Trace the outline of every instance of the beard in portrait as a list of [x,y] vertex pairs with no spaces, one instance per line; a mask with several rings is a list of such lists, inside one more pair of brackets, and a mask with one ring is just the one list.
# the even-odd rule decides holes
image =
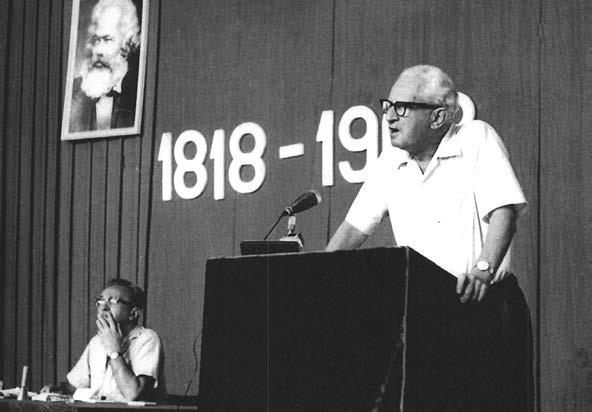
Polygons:
[[91,20],[88,29],[84,60],[81,65],[78,77],[74,78],[69,131],[74,132],[134,127],[138,76],[138,53],[140,45],[140,29],[136,7],[131,0],[99,0],[92,10]]

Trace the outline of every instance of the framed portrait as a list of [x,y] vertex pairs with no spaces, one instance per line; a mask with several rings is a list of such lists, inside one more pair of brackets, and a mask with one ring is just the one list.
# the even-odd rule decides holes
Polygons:
[[62,140],[86,139],[139,134],[141,122],[144,88],[148,22],[148,0],[73,0],[68,63],[61,137]]

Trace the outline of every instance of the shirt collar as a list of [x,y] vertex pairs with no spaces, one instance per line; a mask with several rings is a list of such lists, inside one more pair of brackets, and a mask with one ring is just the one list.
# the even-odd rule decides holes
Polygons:
[[114,96],[111,92],[116,92],[117,94],[121,94],[122,86],[122,81],[120,80],[107,94],[103,95],[95,100],[95,102],[103,102],[110,101],[106,99],[113,99],[113,95]]
[[143,328],[141,325],[138,325],[132,329],[127,336],[128,340],[131,340],[136,338],[139,337],[142,332]]
[[439,158],[446,158],[459,156],[463,155],[461,149],[458,139],[454,139],[460,127],[456,124],[452,124],[452,125],[448,131],[442,139],[435,153],[434,152],[434,157]]
[[401,149],[391,146],[391,148],[393,152],[394,160],[394,164],[397,169],[399,169],[410,161],[412,160],[412,159],[408,152],[405,151]]

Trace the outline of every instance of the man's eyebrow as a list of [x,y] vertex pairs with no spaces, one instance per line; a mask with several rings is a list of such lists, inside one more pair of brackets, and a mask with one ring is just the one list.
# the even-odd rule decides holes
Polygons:
[[102,36],[95,34],[92,35],[93,39],[110,39],[114,36],[109,35],[111,34],[106,34]]

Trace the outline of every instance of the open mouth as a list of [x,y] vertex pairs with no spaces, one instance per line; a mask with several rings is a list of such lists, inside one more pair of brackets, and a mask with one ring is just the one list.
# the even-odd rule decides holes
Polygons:
[[399,129],[397,128],[391,127],[389,128],[390,132],[391,133],[395,133],[399,132]]
[[109,68],[109,65],[101,61],[96,61],[98,62],[93,63],[93,68],[101,69],[105,69]]

